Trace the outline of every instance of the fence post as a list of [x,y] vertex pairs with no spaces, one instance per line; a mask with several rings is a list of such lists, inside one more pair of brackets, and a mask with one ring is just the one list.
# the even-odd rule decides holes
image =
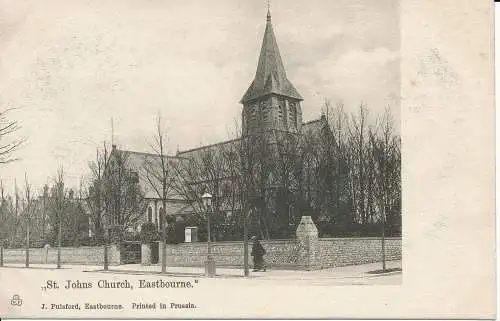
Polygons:
[[3,267],[4,265],[3,259],[4,255],[4,244],[3,240],[0,240],[0,267]]

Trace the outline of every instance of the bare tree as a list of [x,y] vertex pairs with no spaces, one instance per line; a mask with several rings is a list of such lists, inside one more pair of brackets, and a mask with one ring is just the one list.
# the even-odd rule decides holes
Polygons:
[[159,114],[156,121],[156,132],[152,144],[150,145],[156,157],[147,157],[144,161],[142,172],[141,174],[145,177],[150,186],[155,192],[162,202],[162,211],[160,211],[160,227],[162,242],[161,264],[162,268],[162,273],[166,273],[166,244],[167,238],[166,227],[166,218],[167,198],[172,189],[175,182],[175,173],[171,165],[167,156],[167,137],[161,122],[161,117]]
[[14,236],[17,229],[17,218],[15,214],[15,208],[14,201],[11,196],[6,193],[5,188],[3,181],[0,180],[0,194],[1,198],[0,209],[0,241],[4,242],[6,240],[10,240],[10,246],[12,246],[14,241],[15,236]]
[[95,160],[89,163],[89,166],[91,174],[89,185],[86,189],[84,195],[87,213],[93,226],[93,230],[97,239],[102,240],[104,236],[103,226],[106,214],[105,207],[105,175],[108,165],[109,156],[108,149],[104,142],[102,149],[96,148],[96,156]]
[[[210,193],[213,197],[212,202],[211,215],[214,215],[214,220],[219,222],[224,219],[223,210],[231,206],[232,192],[230,188],[232,179],[228,164],[227,151],[235,141],[221,145],[211,146],[194,151],[191,155],[183,160],[176,163],[173,167],[177,177],[175,187],[175,191],[191,202],[195,213],[199,220],[206,220],[208,214],[202,203],[201,195],[206,192]],[[216,237],[216,234],[211,234],[212,237]],[[204,229],[204,224],[200,226]]]
[[386,271],[385,246],[386,224],[388,214],[393,212],[394,203],[398,202],[400,187],[400,152],[398,140],[393,133],[393,120],[389,109],[386,109],[382,119],[375,130],[370,131],[370,139],[373,163],[374,177],[373,184],[375,191],[376,207],[378,215],[378,219],[381,224],[382,252],[383,271]]
[[368,128],[367,121],[368,111],[365,105],[361,104],[356,115],[351,115],[350,124],[348,128],[349,134],[349,146],[351,150],[349,158],[350,176],[350,181],[353,201],[355,206],[356,215],[356,219],[359,223],[364,224],[368,223],[367,198],[367,162],[368,158],[367,151],[367,132]]
[[55,215],[53,215],[53,222],[56,223],[52,226],[57,226],[57,246],[58,250],[57,255],[57,268],[61,268],[61,258],[62,236],[62,232],[63,218],[64,212],[66,208],[67,202],[64,180],[64,169],[62,165],[58,169],[56,176],[54,180],[54,184],[52,192],[52,199],[54,203]]
[[114,236],[121,240],[126,230],[135,228],[146,208],[146,203],[143,191],[139,183],[139,174],[131,169],[128,163],[128,153],[113,148],[105,172],[103,180],[103,191],[105,216],[108,224],[114,228],[116,233],[119,233]]
[[27,175],[25,172],[25,193],[26,205],[25,209],[26,223],[26,257],[25,266],[29,268],[29,257],[30,239],[30,235],[31,213],[31,205],[32,199],[31,190],[31,186],[28,181]]
[[17,121],[12,121],[7,118],[8,112],[14,109],[7,109],[0,112],[0,164],[8,163],[16,160],[17,158],[13,156],[13,153],[24,143],[26,139],[22,138],[16,138],[12,137],[20,128],[20,127]]
[[19,213],[20,215],[20,209],[22,201],[19,196],[19,193],[17,185],[17,181],[15,180],[15,190],[14,211],[14,224],[11,233],[11,240],[10,244],[11,248],[13,246],[18,233],[19,228],[22,224],[19,224],[21,219]]

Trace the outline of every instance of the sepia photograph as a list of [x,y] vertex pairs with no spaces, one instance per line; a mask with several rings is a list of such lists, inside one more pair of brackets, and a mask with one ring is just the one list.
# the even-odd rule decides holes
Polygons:
[[[275,310],[253,310],[279,291],[301,292],[300,287],[333,292],[379,288],[400,292],[406,281],[404,264],[406,220],[403,204],[402,159],[402,41],[400,0],[218,1],[71,1],[53,0],[46,2],[0,0],[0,236],[0,280],[10,286],[0,289],[0,315],[11,317],[129,317],[152,318],[233,317],[280,317]],[[329,312],[327,304],[316,310],[306,305],[296,317],[353,317]],[[425,58],[423,72],[444,60],[441,51],[432,48]],[[245,301],[230,296],[245,291]],[[218,304],[225,307],[225,312],[216,312]],[[456,81],[451,71],[446,81]]]

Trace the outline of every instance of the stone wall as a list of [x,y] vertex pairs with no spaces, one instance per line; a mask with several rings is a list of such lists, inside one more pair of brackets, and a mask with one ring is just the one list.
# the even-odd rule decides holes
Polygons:
[[[313,240],[301,241],[299,239],[260,241],[266,250],[265,260],[268,267],[276,269],[288,269],[311,270],[350,265],[378,262],[382,260],[381,243],[381,238],[333,238]],[[167,245],[167,266],[203,266],[207,253],[207,243],[187,243],[176,245]],[[212,245],[212,254],[218,267],[243,267],[243,242],[218,242]],[[401,238],[386,238],[386,260],[401,260]],[[249,248],[249,254],[252,246],[250,241]],[[158,248],[161,254],[161,243]],[[250,267],[252,263],[250,256]]]
[[[318,241],[317,264],[319,269],[333,267],[352,265],[362,264],[382,261],[382,245],[381,238],[370,237],[372,238],[320,238]],[[385,238],[385,248],[386,260],[400,260],[402,256],[402,245],[401,238]]]
[[[99,265],[103,265],[104,259],[104,246],[97,246],[93,247],[61,247],[61,264],[67,264]],[[45,248],[31,248],[29,252],[29,258],[30,264],[57,264],[57,259],[58,253],[57,248],[49,248],[47,252]],[[24,264],[26,259],[26,249],[4,249],[3,256],[4,264],[15,263]],[[118,265],[120,261],[120,254],[116,245],[111,245],[108,247],[109,259],[109,265]]]
[[[266,251],[265,259],[268,266],[271,267],[288,268],[293,269],[298,267],[298,244],[293,240],[272,240],[261,242]],[[203,266],[208,252],[206,241],[197,243],[186,243],[175,245],[167,245],[167,265],[172,266]],[[244,249],[244,243],[242,242],[220,242],[212,243],[212,255],[215,259],[217,266],[226,267],[243,267],[244,261],[243,257]],[[159,243],[159,253],[161,254],[162,243]],[[251,251],[252,243],[249,241],[249,254]]]
[[[381,238],[318,238],[316,227],[310,217],[303,216],[299,225],[295,239],[260,241],[266,251],[265,259],[267,267],[275,269],[290,269],[311,270],[350,265],[378,262],[382,260]],[[167,245],[167,266],[203,266],[207,256],[207,243],[186,243],[175,245]],[[214,242],[212,246],[212,254],[218,267],[243,267],[244,261],[243,257],[244,249],[244,242]],[[61,258],[62,264],[76,264],[103,265],[104,255],[104,246],[95,247],[65,247],[61,249]],[[30,252],[30,264],[57,264],[57,248],[50,248],[47,254],[45,248],[32,248]],[[386,238],[386,260],[400,260],[402,243],[401,238]],[[14,263],[25,264],[25,249],[4,249],[4,264]],[[120,251],[119,246],[111,244],[108,249],[109,265],[117,265],[123,262]],[[253,243],[249,241],[249,254]],[[157,249],[161,254],[161,242]],[[252,266],[251,257],[250,258],[250,266]]]

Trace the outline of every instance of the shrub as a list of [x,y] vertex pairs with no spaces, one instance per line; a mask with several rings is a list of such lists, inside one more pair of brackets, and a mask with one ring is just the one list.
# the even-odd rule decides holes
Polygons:
[[157,228],[155,224],[151,222],[147,222],[149,223],[144,223],[141,227],[140,239],[142,244],[148,244],[158,240],[158,233]]
[[184,236],[185,238],[185,224],[182,222],[172,222],[167,226],[166,230],[167,236],[167,243],[170,244],[177,244],[181,243],[185,241]]

